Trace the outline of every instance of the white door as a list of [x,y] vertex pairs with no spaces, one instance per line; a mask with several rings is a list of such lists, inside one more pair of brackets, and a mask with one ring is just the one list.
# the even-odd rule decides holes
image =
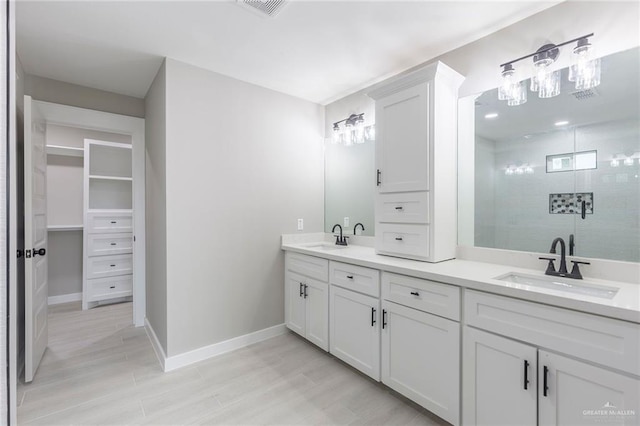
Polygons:
[[618,425],[638,425],[640,421],[640,380],[561,356],[540,350],[538,356],[539,361],[538,374],[539,424],[544,426],[551,425],[580,425],[595,424]]
[[330,289],[330,351],[333,355],[342,360],[376,380],[380,380],[380,353],[379,312],[379,299],[336,287],[332,285]]
[[537,348],[468,327],[464,327],[463,336],[463,393],[462,398],[463,404],[462,419],[464,425],[509,426],[535,426],[537,421],[536,363]]
[[382,382],[393,389],[424,407],[452,424],[458,424],[460,407],[459,389],[460,367],[459,361],[460,335],[460,324],[456,322],[387,301],[382,301],[382,330],[381,334],[382,346]]
[[304,337],[305,337],[305,310],[304,287],[303,282],[305,278],[290,271],[286,271],[285,278],[285,322],[288,328]]
[[306,338],[326,351],[329,351],[329,325],[328,321],[329,309],[329,284],[307,278],[305,282],[304,295],[306,302],[305,311],[306,309],[306,319],[305,323],[306,329]]
[[424,83],[413,87],[409,88],[376,101],[376,162],[379,173],[379,182],[378,189],[380,193],[393,192],[424,191],[428,190],[429,156],[429,144],[428,137],[430,124],[429,119],[429,83]]
[[46,250],[47,246],[46,189],[46,168],[45,123],[43,118],[30,96],[25,96],[24,109],[24,175],[25,219],[25,382],[32,381],[48,343],[47,303],[48,299],[47,266]]

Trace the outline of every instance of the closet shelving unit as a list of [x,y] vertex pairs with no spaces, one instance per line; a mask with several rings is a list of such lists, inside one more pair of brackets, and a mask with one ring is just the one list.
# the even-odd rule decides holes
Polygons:
[[[47,144],[46,147],[47,156],[84,157],[84,148],[58,145]],[[69,231],[83,231],[83,223],[77,224],[71,223],[73,224],[66,224],[48,225],[46,229],[50,232]]]
[[133,186],[132,163],[132,146],[128,144],[85,139],[84,156],[84,207],[83,282],[83,309],[94,307],[100,302],[132,296],[133,250]]

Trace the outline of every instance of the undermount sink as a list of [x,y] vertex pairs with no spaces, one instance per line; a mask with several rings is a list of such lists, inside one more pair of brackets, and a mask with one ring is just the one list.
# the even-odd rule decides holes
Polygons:
[[334,250],[345,249],[349,246],[343,246],[337,245],[333,243],[323,242],[319,242],[321,243],[314,243],[306,245],[304,246],[307,248],[311,248],[323,250]]
[[577,294],[608,299],[612,299],[618,292],[619,288],[600,285],[579,280],[569,279],[564,279],[560,277],[545,276],[543,277],[512,272],[501,276],[495,277],[495,279],[508,282],[519,284],[526,286],[556,290]]

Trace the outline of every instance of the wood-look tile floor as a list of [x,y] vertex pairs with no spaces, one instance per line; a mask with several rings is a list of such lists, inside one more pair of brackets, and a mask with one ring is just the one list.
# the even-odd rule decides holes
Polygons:
[[132,327],[132,304],[128,303],[105,306],[82,312],[79,302],[49,307],[49,345],[33,382],[29,384],[20,383],[18,387],[18,424],[65,425],[108,424],[112,425],[139,424],[155,425],[206,424],[294,424],[447,425],[444,421],[356,371],[294,334],[290,333],[168,373],[162,372],[144,328]]

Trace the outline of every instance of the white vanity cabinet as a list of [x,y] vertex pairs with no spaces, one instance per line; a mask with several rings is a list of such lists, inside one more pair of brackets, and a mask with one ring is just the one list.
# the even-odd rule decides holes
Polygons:
[[380,381],[380,328],[379,271],[367,268],[331,261],[330,266],[330,351],[333,355],[376,380]]
[[329,326],[328,322],[329,304],[328,260],[291,252],[287,252],[285,256],[285,323],[288,328],[304,337],[324,350],[329,351]]
[[377,186],[375,205],[376,229],[376,253],[424,261],[437,262],[455,257],[456,239],[456,217],[450,213],[456,211],[456,170],[457,92],[464,78],[441,62],[437,62],[407,74],[392,78],[367,94],[376,101],[376,150]]
[[636,324],[499,296],[467,290],[465,296],[465,316],[467,323],[463,332],[463,423],[467,425],[531,425],[624,424],[637,424],[640,411],[639,347],[640,331]]
[[460,299],[459,288],[452,286],[395,274],[383,272],[382,277],[381,366],[383,383],[454,425],[459,423],[460,401],[459,395],[460,367],[460,323],[447,318],[459,319],[459,307]]

